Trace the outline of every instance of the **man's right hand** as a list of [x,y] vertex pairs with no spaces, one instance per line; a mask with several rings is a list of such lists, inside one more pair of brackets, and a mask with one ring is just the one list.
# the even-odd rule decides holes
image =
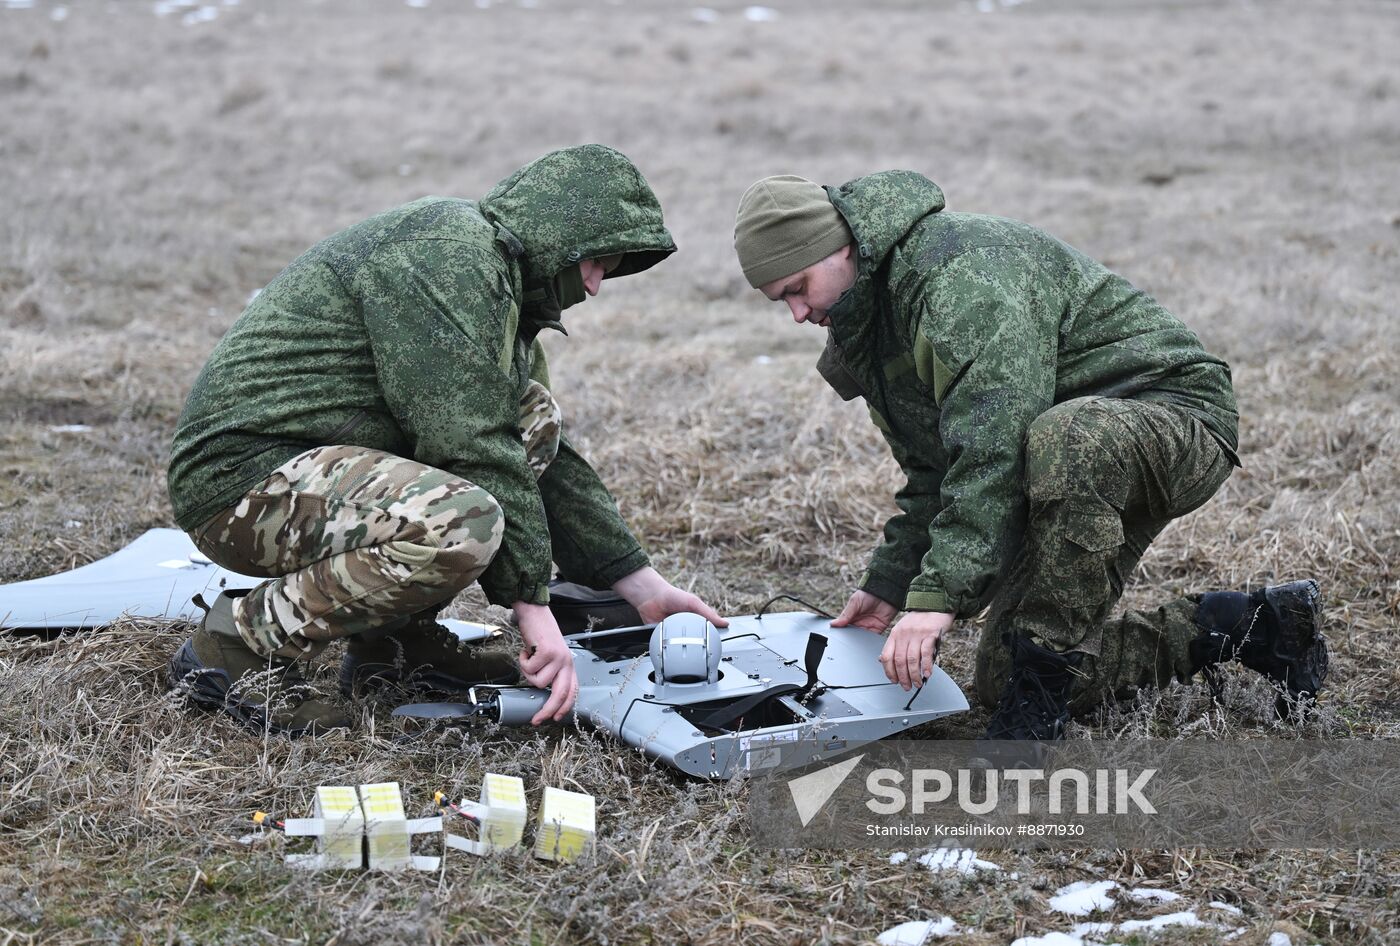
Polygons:
[[555,618],[548,606],[516,602],[513,606],[518,626],[525,644],[519,656],[520,668],[525,679],[531,686],[550,689],[550,696],[543,708],[532,718],[531,723],[536,726],[551,719],[558,721],[563,719],[573,707],[578,693],[578,683],[572,654],[559,629]]
[[831,623],[832,627],[857,626],[876,633],[883,633],[890,627],[899,609],[894,605],[878,597],[863,590],[856,590],[842,611]]

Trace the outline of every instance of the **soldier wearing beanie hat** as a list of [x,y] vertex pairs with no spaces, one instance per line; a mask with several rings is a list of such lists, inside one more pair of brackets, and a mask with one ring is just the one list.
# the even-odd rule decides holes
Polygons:
[[788,299],[796,321],[826,326],[825,310],[855,281],[856,271],[851,230],[822,187],[801,177],[783,175],[762,179],[751,186],[741,198],[736,221],[735,247],[749,285],[764,292],[771,300]]
[[1072,711],[1237,660],[1275,681],[1284,710],[1317,693],[1327,670],[1315,582],[1305,580],[1257,590],[1184,596],[1157,609],[1108,618],[1143,552],[1165,525],[1206,503],[1237,465],[1237,410],[1227,364],[1208,353],[1183,323],[1120,276],[1043,231],[1011,219],[945,211],[943,191],[919,173],[889,170],[830,188],[793,176],[768,177],[747,189],[738,208],[734,244],[746,279],[769,299],[787,303],[795,321],[827,328],[827,344],[817,368],[844,399],[862,396],[908,480],[859,586],[833,624],[890,633],[880,659],[890,680],[912,689],[930,676],[940,639],[955,621],[990,609],[976,658],[975,690],[992,715],[989,739],[1059,739]]
[[852,240],[850,228],[819,185],[797,176],[783,175],[763,179],[751,186],[741,199],[736,226],[735,243],[746,278],[756,288],[802,269],[849,245]]

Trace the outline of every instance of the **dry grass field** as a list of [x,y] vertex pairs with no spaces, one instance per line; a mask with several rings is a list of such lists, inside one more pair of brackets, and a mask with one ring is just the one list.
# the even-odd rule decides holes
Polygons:
[[[162,477],[169,434],[195,372],[251,294],[310,243],[371,213],[425,194],[482,195],[495,180],[551,147],[600,140],[632,156],[658,192],[682,252],[569,313],[570,337],[550,340],[553,370],[574,438],[601,470],[663,571],[730,613],[749,613],[769,595],[788,590],[833,609],[843,603],[891,505],[898,472],[862,410],[827,391],[812,367],[822,339],[746,289],[731,251],[732,211],[744,186],[761,175],[793,171],[829,184],[887,167],[915,168],[944,186],[951,208],[1015,216],[1042,225],[1149,288],[1232,364],[1241,407],[1243,467],[1205,509],[1169,528],[1144,560],[1126,603],[1310,575],[1323,582],[1334,658],[1330,691],[1302,735],[1400,736],[1400,349],[1400,5],[1392,2],[1192,2],[868,3],[787,0],[765,21],[726,1],[698,18],[690,5],[646,0],[539,0],[535,3],[255,0],[199,11],[141,2],[10,3],[0,17],[0,582],[33,578],[92,560],[171,520]],[[942,875],[880,854],[765,852],[749,844],[743,784],[689,783],[585,731],[457,731],[404,739],[381,706],[363,706],[360,732],[311,742],[268,741],[174,703],[162,687],[163,662],[189,628],[127,621],[102,631],[49,639],[0,633],[0,943],[861,943],[904,921],[953,916],[971,945],[1070,929],[1046,899],[1062,883],[1109,878],[1179,892],[1174,906],[1121,908],[1112,920],[1184,909],[1244,930],[1237,945],[1400,942],[1400,855],[1350,851],[1254,852],[1207,850],[987,853],[1002,872]],[[444,873],[415,876],[288,873],[278,839],[241,845],[253,809],[303,814],[315,785],[400,780],[415,814],[436,788],[471,795],[486,768],[596,794],[602,830],[595,860],[563,868],[522,857],[451,858]],[[1221,708],[1198,686],[1178,687],[1085,721],[1079,735],[1300,736],[1269,721],[1259,687],[1237,673]],[[967,685],[977,628],[961,626],[944,650],[944,666]],[[985,720],[978,711],[916,733],[928,737],[975,735]],[[1217,942],[1221,931],[1168,931],[1163,942]]]

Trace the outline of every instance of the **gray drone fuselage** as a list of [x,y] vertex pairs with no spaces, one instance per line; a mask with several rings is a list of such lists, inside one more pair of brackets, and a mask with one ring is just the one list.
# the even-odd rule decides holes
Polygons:
[[[860,628],[831,628],[828,621],[810,613],[785,612],[733,617],[722,632],[692,613],[673,615],[658,625],[565,635],[574,656],[580,688],[574,715],[663,763],[695,776],[721,779],[840,754],[853,747],[968,708],[960,689],[939,668],[916,695],[888,681],[878,660],[885,639]],[[0,587],[0,626],[11,628],[94,627],[126,615],[162,619],[198,619],[191,596],[254,586],[262,579],[226,571],[199,555],[184,532],[153,529],[111,556],[66,573]],[[481,703],[425,704],[397,709],[395,715],[452,718],[491,715],[506,724],[528,722],[548,697],[543,691],[522,688],[482,689],[489,697]],[[447,620],[441,621],[465,641],[489,635],[491,629]],[[813,649],[814,637],[825,638],[825,650]]]
[[[800,611],[729,618],[729,626],[712,637],[718,648],[703,638],[705,621],[697,615],[673,615],[660,625],[567,635],[580,683],[574,717],[609,733],[660,762],[694,776],[719,779],[820,760],[969,707],[958,686],[939,667],[916,694],[888,681],[878,660],[885,638],[859,628],[832,628],[828,619]],[[489,695],[496,718],[505,724],[527,722],[548,696],[543,690],[504,687]],[[464,704],[442,704],[440,716],[477,715],[479,711]],[[684,621],[688,626],[679,633],[664,634],[667,623]],[[811,649],[814,635],[827,639],[824,651]],[[417,715],[410,706],[395,715]],[[817,657],[809,674],[808,656]]]

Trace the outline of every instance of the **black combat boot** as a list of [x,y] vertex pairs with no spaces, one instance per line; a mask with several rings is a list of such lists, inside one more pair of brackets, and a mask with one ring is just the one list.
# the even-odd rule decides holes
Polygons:
[[303,677],[296,661],[275,657],[264,657],[249,648],[237,631],[234,621],[234,603],[247,592],[222,592],[208,609],[195,634],[174,653],[166,670],[169,688],[182,693],[193,703],[207,709],[222,710],[253,730],[296,736],[351,726],[351,717],[327,697],[316,692]]
[[1201,598],[1194,619],[1201,632],[1189,645],[1193,671],[1201,671],[1211,686],[1214,695],[1219,696],[1220,684],[1214,666],[1233,659],[1271,679],[1282,691],[1275,707],[1280,718],[1287,718],[1293,706],[1313,699],[1322,687],[1328,669],[1328,651],[1321,632],[1320,589],[1316,580],[1301,580],[1259,589],[1247,595],[1239,592],[1211,592]]
[[1027,637],[1006,635],[1012,653],[1011,671],[984,738],[988,740],[1022,740],[1057,741],[1062,739],[1070,716],[1068,704],[1076,671],[1084,656],[1080,652],[1058,653],[1035,643]]
[[460,695],[475,685],[507,685],[519,682],[519,672],[515,660],[505,653],[485,652],[480,644],[463,642],[448,628],[436,621],[437,608],[414,614],[405,626],[383,634],[356,635],[348,639],[339,679],[341,692],[348,696],[384,689],[400,689],[422,695]]

